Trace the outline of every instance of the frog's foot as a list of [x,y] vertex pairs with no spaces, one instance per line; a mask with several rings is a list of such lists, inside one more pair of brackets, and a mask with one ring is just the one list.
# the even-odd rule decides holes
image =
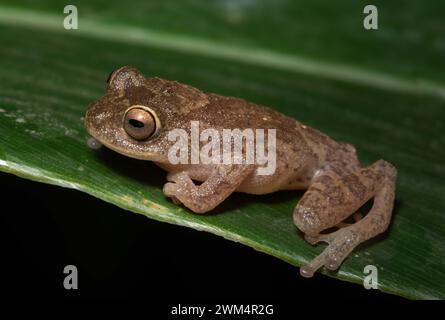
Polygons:
[[213,209],[228,197],[254,169],[254,166],[240,165],[222,165],[215,168],[209,178],[200,185],[195,185],[189,176],[187,172],[178,172],[168,174],[167,178],[170,182],[165,184],[163,190],[165,195],[171,198],[176,203],[181,203],[195,213],[205,213]]
[[316,236],[316,242],[324,242],[328,243],[328,247],[318,256],[307,265],[301,268],[300,269],[300,274],[305,277],[312,277],[315,272],[321,267],[324,266],[330,270],[337,270],[343,261],[361,241],[362,239],[359,233],[354,230],[353,226],[349,226],[341,229],[330,234]]
[[170,197],[173,202],[178,205],[182,203],[178,198],[177,195],[181,193],[181,190],[188,189],[195,187],[194,183],[190,178],[187,173],[182,171],[183,172],[172,172],[167,175],[167,179],[169,182],[164,185],[163,190],[164,194],[168,197]]

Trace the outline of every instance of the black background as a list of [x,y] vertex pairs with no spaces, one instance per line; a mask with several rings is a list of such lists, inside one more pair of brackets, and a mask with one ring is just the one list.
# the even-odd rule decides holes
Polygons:
[[[297,268],[275,258],[211,234],[151,220],[143,216],[129,212],[77,191],[25,180],[9,174],[0,173],[0,184],[2,192],[1,231],[1,257],[0,272],[2,276],[0,289],[3,297],[24,298],[91,299],[118,298],[135,298],[171,304],[193,302],[260,301],[264,303],[284,301],[291,303],[304,299],[331,299],[401,300],[401,298],[373,290],[365,290],[362,286],[337,280],[318,274],[311,279],[305,279],[300,276]],[[79,290],[65,290],[63,286],[63,268],[70,264],[76,265],[79,273]]]

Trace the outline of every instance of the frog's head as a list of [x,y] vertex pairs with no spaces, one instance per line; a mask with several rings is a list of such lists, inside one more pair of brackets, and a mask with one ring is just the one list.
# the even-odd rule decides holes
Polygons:
[[168,150],[175,142],[168,140],[168,132],[173,129],[185,128],[187,115],[191,110],[204,106],[208,102],[207,95],[196,89],[176,82],[163,80],[158,78],[146,78],[136,69],[129,67],[122,67],[111,74],[107,82],[107,94],[99,100],[89,106],[85,118],[85,125],[88,132],[96,139],[109,148],[120,153],[134,158],[167,163]]

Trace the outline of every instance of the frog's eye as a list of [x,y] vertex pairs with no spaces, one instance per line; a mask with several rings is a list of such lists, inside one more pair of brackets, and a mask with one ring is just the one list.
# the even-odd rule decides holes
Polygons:
[[143,140],[147,139],[153,135],[157,129],[158,123],[157,118],[154,112],[142,106],[133,106],[126,111],[123,122],[123,126],[127,134],[133,138],[137,140]]
[[145,79],[143,75],[136,69],[128,66],[124,66],[112,72],[109,76],[107,80],[107,84],[108,90],[114,91],[125,90],[131,87],[137,86],[141,86],[145,83]]

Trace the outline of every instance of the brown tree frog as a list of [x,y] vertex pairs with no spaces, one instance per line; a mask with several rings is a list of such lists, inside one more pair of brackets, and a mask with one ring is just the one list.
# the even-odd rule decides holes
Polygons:
[[[107,94],[88,108],[85,118],[86,129],[96,139],[109,148],[129,157],[151,161],[168,172],[164,193],[176,203],[181,203],[192,211],[201,214],[211,211],[222,202],[233,192],[241,192],[253,194],[265,194],[281,190],[307,190],[293,211],[293,221],[309,243],[327,242],[329,247],[299,271],[304,277],[311,277],[316,270],[323,266],[335,271],[357,245],[385,231],[390,223],[395,194],[396,170],[388,161],[380,160],[365,168],[361,168],[354,147],[347,143],[335,141],[326,135],[276,111],[238,98],[221,96],[216,94],[206,93],[187,85],[154,77],[144,77],[136,68],[122,67],[111,74],[108,81]],[[276,130],[275,142],[276,164],[272,175],[259,174],[260,165],[246,162],[236,163],[171,163],[169,153],[175,142],[169,138],[169,132],[180,129],[188,135],[192,133],[190,125],[194,120],[204,128],[210,128],[220,133],[227,128]],[[342,222],[354,213],[373,197],[374,203],[368,214],[354,223],[346,225]],[[327,234],[321,232],[335,226],[339,229]]]

